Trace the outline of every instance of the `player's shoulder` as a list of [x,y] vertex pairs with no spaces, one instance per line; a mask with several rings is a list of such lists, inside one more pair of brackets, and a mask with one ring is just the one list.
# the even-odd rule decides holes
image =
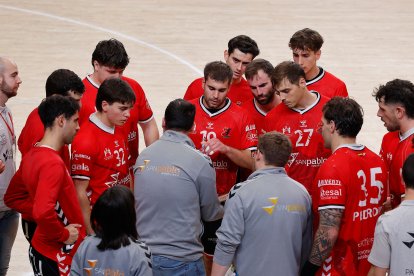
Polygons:
[[[185,147],[189,153],[189,154],[193,156],[191,159],[194,160],[191,162],[197,162],[204,163],[208,164],[212,169],[213,167],[213,163],[211,158],[210,157],[199,150],[187,144],[184,144]],[[198,164],[193,164],[196,165]]]
[[194,87],[198,88],[201,87],[203,81],[203,77],[199,77],[201,78],[197,78],[190,83],[189,87]]
[[248,183],[254,181],[250,179],[249,179],[243,182],[236,183],[230,190],[228,195],[228,199],[230,199],[237,195],[240,195],[242,190],[243,190],[245,186],[246,188]]
[[121,79],[127,82],[131,87],[135,94],[145,94],[145,93],[141,85],[134,79],[124,76],[123,75]]
[[339,86],[341,85],[345,85],[345,84],[341,79],[329,72],[325,70],[324,71],[325,75],[323,76],[326,78],[334,83],[335,83]]

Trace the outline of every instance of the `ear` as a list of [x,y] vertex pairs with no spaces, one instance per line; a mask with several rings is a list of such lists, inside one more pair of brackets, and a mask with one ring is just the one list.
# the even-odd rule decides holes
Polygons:
[[228,57],[229,59],[229,54],[228,50],[225,50],[224,53],[224,58],[227,63]]
[[162,128],[165,130],[166,127],[165,118],[164,116],[162,119]]
[[321,50],[319,50],[315,52],[316,60],[319,60],[321,55]]
[[55,123],[58,125],[56,126],[63,127],[66,121],[66,120],[63,114],[55,118]]
[[102,111],[105,112],[107,111],[110,105],[107,101],[102,101],[101,105],[102,107]]
[[336,125],[334,121],[331,121],[329,124],[329,130],[332,135],[336,130]]
[[93,62],[94,71],[97,71],[99,66],[99,62],[95,60]]
[[395,115],[398,118],[396,119],[401,119],[405,116],[406,112],[404,107],[402,106],[398,106],[394,109]]
[[299,86],[303,88],[306,87],[306,82],[305,78],[301,77],[299,80]]

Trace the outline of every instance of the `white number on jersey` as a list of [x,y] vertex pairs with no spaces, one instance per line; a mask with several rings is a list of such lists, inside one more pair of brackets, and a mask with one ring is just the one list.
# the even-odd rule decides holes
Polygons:
[[[370,168],[370,186],[373,187],[377,187],[378,189],[378,193],[377,197],[373,198],[370,198],[370,203],[373,204],[378,204],[382,194],[384,186],[382,182],[376,179],[376,175],[383,173],[380,167]],[[357,173],[358,178],[362,180],[361,189],[364,193],[365,198],[364,199],[359,201],[359,207],[364,207],[367,205],[368,191],[366,187],[366,181],[367,181],[365,172],[363,170],[359,170]]]
[[[298,135],[298,138],[296,142],[296,147],[308,146],[313,133],[314,129],[304,129],[303,131],[301,130],[296,130],[294,133]],[[303,140],[306,139],[305,141]]]

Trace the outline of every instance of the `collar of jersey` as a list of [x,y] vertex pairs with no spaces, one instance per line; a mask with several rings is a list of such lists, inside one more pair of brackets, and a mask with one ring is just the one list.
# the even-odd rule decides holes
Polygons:
[[318,81],[324,77],[325,73],[324,69],[321,67],[319,67],[320,70],[317,76],[310,80],[306,80],[306,85],[310,85]]
[[306,107],[308,108],[302,109],[293,108],[291,109],[301,114],[303,114],[310,110],[319,103],[319,102],[321,98],[320,94],[317,92],[312,90],[311,92],[310,90],[310,93],[314,93],[317,97],[317,98],[314,103],[313,102],[310,106]]
[[266,168],[258,170],[252,173],[248,178],[248,180],[252,179],[261,175],[276,174],[286,174],[286,172],[284,168],[282,167],[272,167],[270,168]]
[[410,129],[404,133],[403,134],[399,133],[399,136],[400,142],[406,139],[412,135],[413,133],[414,135],[414,128],[412,128]]
[[106,125],[101,121],[99,119],[96,115],[96,112],[90,115],[89,120],[94,124],[100,129],[108,133],[113,134],[115,133],[115,127],[110,127]]
[[229,108],[231,104],[231,101],[228,97],[228,103],[220,109],[219,108],[216,112],[212,113],[204,106],[203,101],[204,96],[201,96],[199,99],[199,103],[204,112],[208,114],[210,118],[218,115],[224,112]]
[[194,144],[190,138],[185,134],[178,131],[170,130],[166,130],[160,139],[169,141],[183,143],[187,144],[193,148],[195,148]]
[[364,149],[365,147],[364,145],[358,144],[343,144],[341,145],[334,150],[334,152],[341,148],[348,148],[352,150],[359,151]]
[[89,74],[86,78],[87,78],[87,79],[92,85],[98,89],[99,89],[99,85],[95,83],[91,77],[90,76]]
[[255,108],[261,115],[265,116],[268,114],[264,111],[263,111],[257,103],[256,99],[254,97],[253,102]]

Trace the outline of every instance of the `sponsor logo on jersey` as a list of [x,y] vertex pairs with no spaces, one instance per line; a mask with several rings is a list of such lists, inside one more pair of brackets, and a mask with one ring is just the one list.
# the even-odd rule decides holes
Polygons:
[[213,167],[216,169],[228,169],[228,162],[223,160],[220,161],[220,160],[216,161],[213,161]]
[[300,123],[300,127],[303,128],[307,127],[307,121],[305,120],[301,120]]
[[111,150],[109,148],[105,148],[104,151],[104,159],[107,160],[112,159],[113,157]]
[[226,138],[230,138],[230,134],[231,128],[226,127],[224,128],[223,129],[222,134],[221,132],[222,137]]
[[[410,250],[414,244],[414,239],[410,241],[403,241],[403,245],[404,243]],[[414,237],[414,231],[413,233],[407,232],[407,234],[411,236],[413,239]]]
[[282,133],[286,135],[287,135],[291,134],[291,128],[288,126],[286,126],[282,128]]
[[245,129],[246,132],[248,132],[252,130],[255,130],[256,128],[254,124],[252,125],[247,125]]
[[89,172],[89,167],[83,163],[81,164],[72,164],[71,169],[72,167],[72,171],[84,171]]
[[338,179],[322,179],[318,180],[318,187],[327,186],[325,185],[332,186],[341,186],[342,184],[340,180]]
[[129,142],[135,140],[137,137],[137,133],[136,131],[132,131],[128,133],[128,140]]
[[78,153],[75,151],[77,150],[73,151],[72,158],[74,160],[78,160],[78,158],[86,159],[89,160],[91,159],[89,155],[81,154],[82,153]]
[[299,153],[291,153],[290,157],[287,163],[288,166],[290,167],[296,159]]
[[3,154],[4,161],[7,162],[7,160],[12,160],[13,158],[13,151],[9,149],[7,149]]
[[252,132],[248,132],[246,136],[247,136],[247,140],[252,141],[257,141],[258,137],[257,133]]
[[214,123],[212,122],[207,122],[206,130],[207,129],[212,130],[214,125]]
[[324,163],[327,159],[328,158],[320,157],[316,157],[318,158],[306,159],[296,159],[295,162],[298,165],[304,165],[314,167],[318,167]]
[[321,188],[320,191],[320,198],[323,199],[332,199],[337,198],[341,196],[342,196],[342,189],[325,189]]
[[144,160],[144,165],[138,166],[135,170],[135,172],[141,173],[145,171],[151,171],[160,174],[164,175],[179,176],[181,171],[181,169],[172,165],[149,165],[150,161],[151,160]]
[[114,140],[114,142],[115,148],[119,147],[119,141],[118,140]]

